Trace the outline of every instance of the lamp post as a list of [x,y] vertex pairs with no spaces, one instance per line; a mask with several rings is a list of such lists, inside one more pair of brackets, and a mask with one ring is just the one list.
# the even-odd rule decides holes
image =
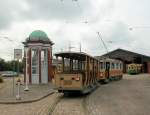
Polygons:
[[25,87],[24,91],[29,91],[28,83],[29,79],[28,72],[28,62],[27,61],[28,57],[27,56],[28,52],[28,48],[26,46],[25,49],[25,53],[26,57],[25,55],[26,68],[26,76]]
[[17,81],[17,87],[18,85],[17,91],[16,100],[21,100],[20,92],[20,88],[21,80],[19,78]]

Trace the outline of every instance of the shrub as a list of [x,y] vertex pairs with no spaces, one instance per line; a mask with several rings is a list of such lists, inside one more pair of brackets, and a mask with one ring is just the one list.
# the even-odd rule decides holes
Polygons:
[[0,78],[0,83],[4,82],[3,81],[3,78],[1,76]]

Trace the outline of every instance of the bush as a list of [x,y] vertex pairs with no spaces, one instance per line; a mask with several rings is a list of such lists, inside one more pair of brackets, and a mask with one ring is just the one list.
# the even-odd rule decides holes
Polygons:
[[0,83],[3,83],[4,82],[2,77],[0,77]]

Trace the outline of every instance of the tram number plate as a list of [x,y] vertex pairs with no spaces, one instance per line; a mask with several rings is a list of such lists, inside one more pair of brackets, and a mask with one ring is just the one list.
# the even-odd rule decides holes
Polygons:
[[64,85],[71,85],[72,83],[72,81],[70,80],[64,80]]

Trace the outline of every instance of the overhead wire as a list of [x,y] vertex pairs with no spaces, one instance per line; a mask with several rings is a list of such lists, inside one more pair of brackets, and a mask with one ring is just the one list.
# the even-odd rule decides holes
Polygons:
[[[75,2],[78,0],[70,0],[75,3],[76,3],[76,4],[79,9],[79,11],[83,12],[82,11],[82,8],[80,6],[78,2]],[[69,52],[72,48],[76,48],[72,46],[71,45],[70,40],[69,42],[69,47],[68,45]],[[65,6],[64,7],[65,3],[64,5],[65,1],[65,0],[60,0],[62,5],[62,10]],[[65,25],[66,25],[72,22],[69,20],[65,20],[64,26]],[[79,47],[81,53],[81,41],[80,43],[80,49]],[[83,18],[82,16],[81,18]]]
[[109,52],[107,47],[100,33],[101,32],[97,32],[98,36],[101,40],[103,44],[103,46],[105,47],[107,54]]
[[[82,21],[84,22],[81,22],[89,26],[90,29],[96,33],[98,37],[101,41],[107,53],[109,52],[106,44],[105,45],[105,41],[104,41],[102,36],[100,32],[97,31],[93,28],[91,26],[89,23],[90,23],[87,19],[86,17],[86,20]],[[82,9],[80,5],[79,0],[71,0],[76,2],[78,7],[80,10],[81,12],[82,10]]]
[[[106,44],[105,45],[105,41],[104,41],[101,33],[96,30],[92,27],[91,27],[90,23],[87,18],[87,16],[83,16],[82,14],[81,20],[84,20],[81,22],[87,25],[88,25],[89,28],[95,33],[96,33],[96,34],[101,41],[107,53],[109,52]],[[82,11],[82,10],[81,6],[79,2],[79,0],[72,0],[72,2],[76,3],[76,5],[78,8],[81,13]],[[64,0],[60,0],[63,7],[64,7]],[[64,24],[65,27],[66,23],[67,25],[69,21],[67,19]]]
[[[61,25],[60,28],[61,29],[65,27],[67,27],[67,25],[71,22],[69,20],[65,19],[64,20],[64,24]],[[64,4],[65,0],[59,0],[61,4],[62,7],[59,9],[63,11],[66,11],[64,10],[65,6]],[[65,50],[62,48],[59,50],[62,52]],[[69,44],[70,44],[70,43],[69,42]],[[69,47],[69,46],[68,45],[68,47]]]

